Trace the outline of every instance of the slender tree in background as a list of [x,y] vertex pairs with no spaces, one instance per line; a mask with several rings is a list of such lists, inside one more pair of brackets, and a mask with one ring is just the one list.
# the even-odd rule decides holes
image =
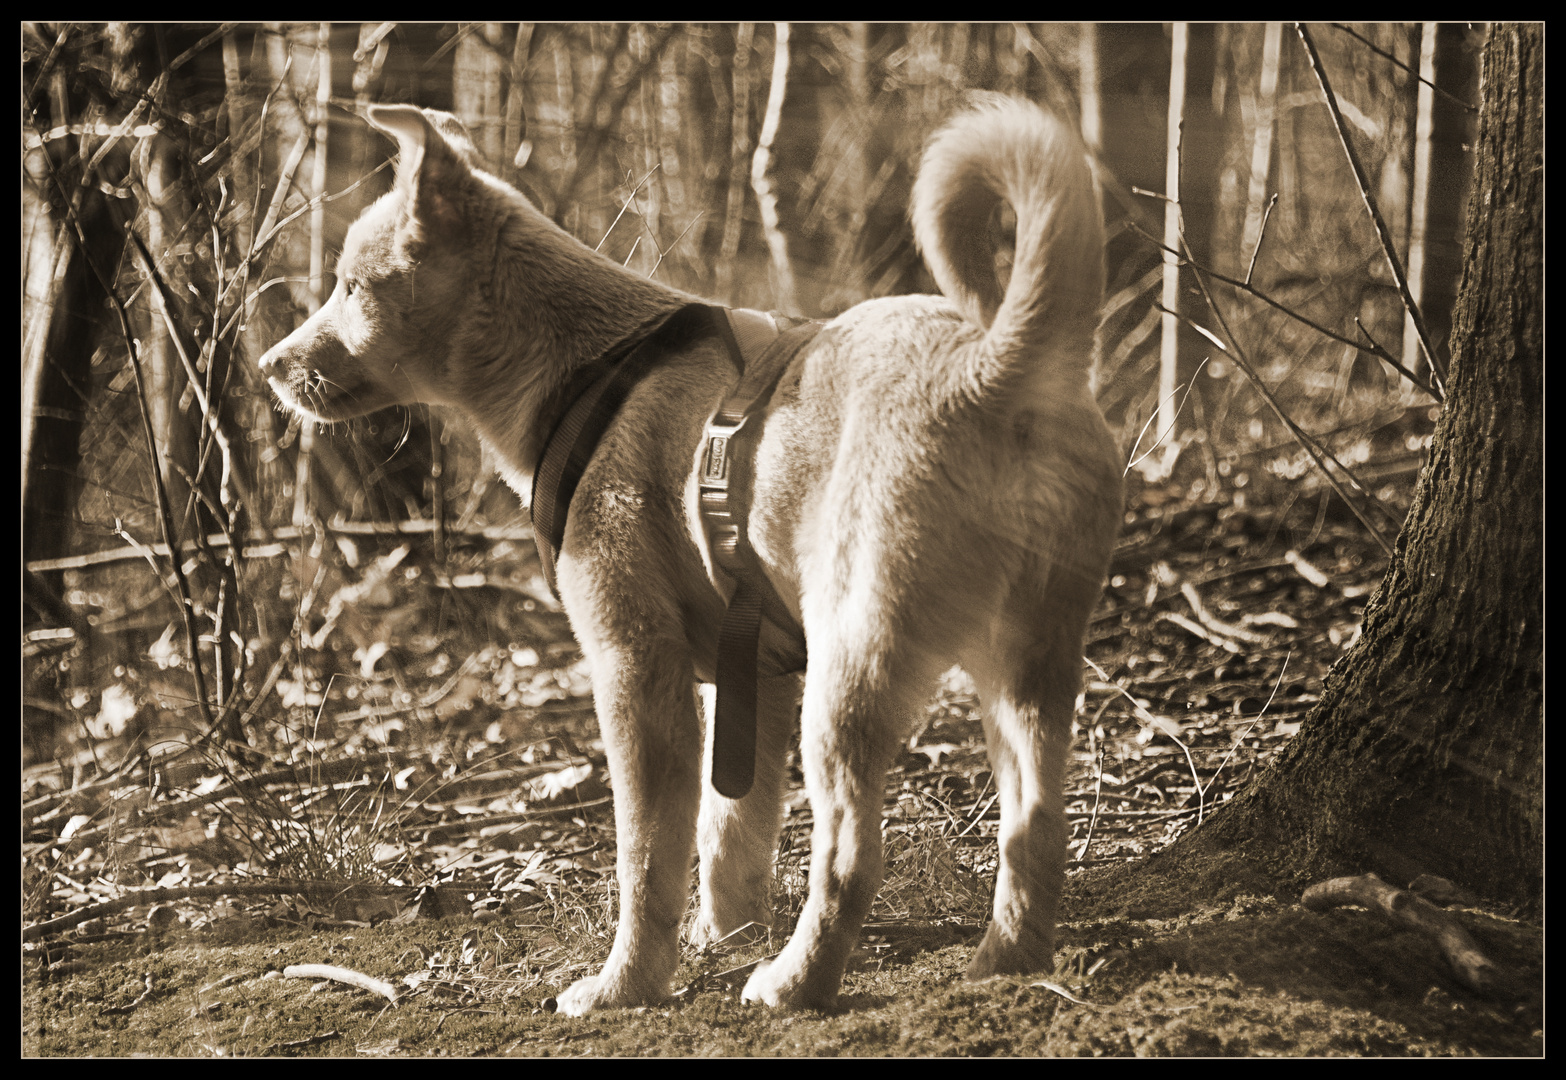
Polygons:
[[[1175,393],[1178,376],[1178,328],[1180,261],[1176,254],[1181,248],[1180,206],[1181,148],[1184,113],[1188,24],[1175,22],[1172,29],[1166,156],[1163,275],[1159,405],[1156,433],[1159,444],[1165,449],[1162,459],[1166,466],[1172,466],[1179,446],[1173,439],[1176,411]],[[1152,456],[1146,458],[1149,475],[1161,475],[1161,467]]]
[[778,132],[788,81],[789,55],[789,24],[780,22],[775,25],[776,32],[771,84],[763,123],[752,165],[751,179],[757,198],[774,272],[773,286],[779,309],[794,314],[797,310],[793,271],[789,257],[786,238],[780,228],[776,184],[772,174],[773,144]]
[[[1408,281],[1411,294],[1419,305],[1425,306],[1424,282],[1426,237],[1428,225],[1428,210],[1434,101],[1435,55],[1437,23],[1427,22],[1421,27],[1419,67],[1420,83],[1418,87],[1408,253]],[[1403,341],[1403,364],[1411,370],[1419,372],[1425,364],[1412,317],[1406,314]]]
[[1490,32],[1483,56],[1483,98],[1466,253],[1454,325],[1449,395],[1391,565],[1365,613],[1362,636],[1329,674],[1321,701],[1273,768],[1182,848],[1188,854],[1234,850],[1254,853],[1280,873],[1302,876],[1344,870],[1372,870],[1401,885],[1422,873],[1441,874],[1485,896],[1537,911],[1542,901],[1542,534],[1543,26],[1496,26]]

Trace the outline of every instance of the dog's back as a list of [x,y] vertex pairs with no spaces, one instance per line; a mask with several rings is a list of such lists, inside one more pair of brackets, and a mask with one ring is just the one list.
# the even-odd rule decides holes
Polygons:
[[[972,604],[986,605],[1025,575],[1064,570],[1099,584],[1121,506],[1118,450],[1091,395],[1093,338],[1103,281],[1103,230],[1096,183],[1080,141],[1056,118],[1018,99],[986,96],[935,134],[925,152],[911,201],[915,236],[946,298],[909,296],[869,300],[832,321],[776,400],[760,462],[757,506],[773,509],[756,524],[758,550],[771,556],[784,595],[799,595],[799,582],[824,579],[826,567],[793,565],[788,553],[837,547],[837,576],[853,576],[854,556],[820,536],[803,542],[787,529],[793,523],[857,538],[875,515],[884,521],[876,545],[912,562],[930,562],[921,545],[945,535],[932,521],[962,522],[955,560],[986,580]],[[1015,254],[1008,284],[997,275],[994,221],[1003,202],[1016,212]]]

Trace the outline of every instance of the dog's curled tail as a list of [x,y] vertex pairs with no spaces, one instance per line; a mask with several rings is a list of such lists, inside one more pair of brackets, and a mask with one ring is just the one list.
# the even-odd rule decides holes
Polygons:
[[[985,94],[947,124],[928,142],[913,190],[911,212],[916,240],[942,291],[970,321],[987,330],[986,343],[971,359],[979,389],[1012,393],[1032,388],[1041,392],[1061,378],[1086,386],[1092,361],[1092,341],[1103,291],[1103,223],[1096,183],[1083,144],[1064,122],[1027,101]],[[995,214],[1002,202],[1011,204],[1016,220],[1015,254],[1009,282],[1003,289],[996,269]]]

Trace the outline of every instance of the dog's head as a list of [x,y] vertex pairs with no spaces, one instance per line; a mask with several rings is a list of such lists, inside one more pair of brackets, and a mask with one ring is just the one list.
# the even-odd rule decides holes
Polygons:
[[459,121],[448,114],[405,106],[371,106],[368,123],[397,140],[399,157],[394,188],[366,210],[348,231],[338,263],[336,287],[318,312],[262,357],[260,368],[283,403],[318,419],[331,421],[356,417],[390,405],[446,402],[452,395],[449,374],[455,356],[463,347],[461,328],[469,325],[487,284],[478,274],[485,262],[476,239],[491,222],[494,182],[476,170],[477,153]]

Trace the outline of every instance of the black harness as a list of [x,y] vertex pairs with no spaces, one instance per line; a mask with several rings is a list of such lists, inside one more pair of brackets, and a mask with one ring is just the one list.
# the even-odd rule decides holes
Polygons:
[[754,772],[759,639],[763,616],[782,629],[791,645],[769,663],[767,675],[803,670],[806,654],[803,631],[767,578],[748,540],[747,523],[753,495],[754,459],[771,396],[789,362],[823,324],[692,303],[646,324],[578,373],[563,396],[570,403],[547,440],[534,479],[530,511],[545,579],[558,599],[555,564],[563,539],[571,500],[598,443],[635,385],[663,356],[712,333],[722,340],[742,378],[706,425],[698,482],[700,512],[712,565],[735,578],[735,589],[720,627],[716,667],[717,699],[714,718],[713,785],[725,797],[740,798],[751,789]]

